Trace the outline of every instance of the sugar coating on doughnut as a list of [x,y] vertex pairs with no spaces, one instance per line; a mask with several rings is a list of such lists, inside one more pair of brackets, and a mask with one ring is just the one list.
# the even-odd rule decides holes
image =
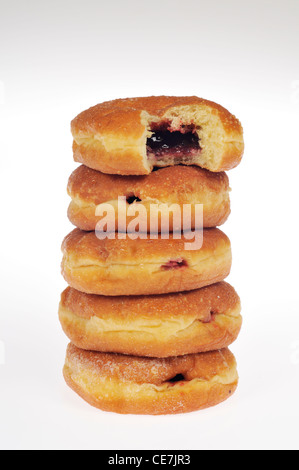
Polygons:
[[69,338],[77,347],[88,350],[108,352],[114,352],[138,356],[161,357],[190,354],[228,347],[238,336],[242,323],[240,299],[235,291],[229,284],[222,282],[199,290],[182,293],[156,296],[122,297],[108,297],[85,294],[70,288],[66,289],[62,294],[59,312],[60,320],[64,331]]
[[67,351],[64,373],[65,378],[70,387],[92,405],[104,410],[122,413],[147,414],[163,414],[188,412],[213,406],[228,398],[235,391],[238,381],[235,358],[229,350],[225,349],[207,353],[162,359],[145,358],[83,351],[70,344]]
[[[224,233],[217,229],[205,229],[203,235],[203,245],[196,250],[186,251],[186,238],[177,239],[171,233],[169,239],[158,238],[153,240],[149,236],[145,239],[111,239],[99,240],[94,232],[86,232],[76,229],[65,238],[62,247],[63,253],[62,272],[66,280],[71,287],[86,293],[115,296],[124,295],[150,295],[184,291],[197,289],[224,280],[228,275],[230,271],[232,260],[230,241]],[[179,260],[180,268],[169,269],[169,263]]]
[[104,173],[128,175],[136,175],[149,174],[154,168],[180,164],[200,166],[214,172],[229,170],[240,163],[244,151],[243,132],[240,122],[223,107],[213,102],[196,97],[173,97],[162,96],[156,97],[121,99],[99,104],[79,114],[72,122],[71,128],[74,139],[74,159]]
[[[153,205],[159,205],[160,213],[158,223],[158,230],[161,231],[161,217],[163,213],[169,219],[171,232],[173,228],[173,212],[168,215],[167,210],[173,210],[174,205],[178,205],[180,210],[181,227],[183,225],[184,205],[190,205],[190,229],[195,228],[195,204],[203,204],[203,227],[215,227],[223,224],[227,219],[230,213],[230,192],[228,176],[224,173],[212,173],[197,167],[178,166],[163,168],[152,173],[148,176],[127,176],[109,175],[93,170],[82,165],[73,172],[69,179],[68,186],[68,193],[72,199],[69,207],[68,214],[70,221],[82,230],[95,230],[96,226],[100,219],[96,214],[97,207],[101,204],[109,204],[114,208],[115,214],[112,221],[116,223],[116,229],[126,230],[134,218],[131,214],[131,204],[137,210],[141,203],[146,212],[145,219],[148,232],[152,227],[153,222],[150,216]],[[119,204],[119,198],[124,198],[128,204]],[[117,225],[125,219],[124,227]]]

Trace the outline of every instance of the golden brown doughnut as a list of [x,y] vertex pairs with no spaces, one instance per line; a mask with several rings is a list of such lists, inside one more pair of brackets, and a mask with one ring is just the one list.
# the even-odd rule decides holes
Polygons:
[[73,147],[75,161],[80,162],[91,168],[98,170],[104,173],[126,175],[145,175],[150,173],[154,167],[162,167],[180,164],[200,166],[214,172],[230,170],[240,163],[244,151],[243,132],[240,122],[223,107],[215,103],[196,97],[177,97],[162,96],[155,97],[120,99],[99,104],[81,113],[72,121],[71,128],[74,140]]
[[237,337],[240,331],[242,322],[240,300],[234,289],[228,283],[223,282],[197,290],[188,292],[155,296],[106,297],[82,293],[69,287],[63,292],[59,309],[60,322],[64,331],[69,338],[78,348],[102,352],[111,352],[138,356],[161,357],[177,356],[221,349],[229,346]]
[[63,256],[62,267],[63,276],[70,286],[82,292],[109,296],[162,294],[197,289],[224,280],[230,272],[232,260],[230,241],[226,235],[218,229],[205,229],[203,233],[203,243],[202,248],[191,251],[185,251],[185,238],[175,239],[171,233],[169,239],[162,239],[161,234],[157,240],[147,239],[109,239],[99,240],[94,232],[85,232],[75,228],[65,239],[62,245]]
[[216,405],[230,397],[237,388],[238,378],[235,359],[232,353],[227,349],[204,353],[163,359],[155,358],[142,358],[81,350],[71,344],[68,346],[64,370],[64,376],[68,385],[88,403],[103,410],[124,414],[149,414],[154,415],[184,413],[202,409]]
[[[168,209],[174,204],[178,205],[181,215],[180,220],[181,227],[183,223],[183,204],[190,204],[192,209],[191,216],[190,228],[195,229],[195,204],[203,204],[203,227],[215,227],[223,224],[227,219],[230,213],[229,182],[226,173],[213,173],[198,167],[175,166],[162,169],[154,172],[147,176],[128,176],[108,175],[91,169],[82,165],[74,171],[69,180],[68,187],[68,193],[72,199],[68,212],[69,219],[73,224],[83,230],[91,231],[95,229],[97,222],[101,219],[96,214],[96,208],[99,204],[110,203],[115,209],[115,214],[116,230],[125,231],[130,223],[134,218],[128,211],[142,204],[145,208],[145,220],[149,232],[150,224],[150,204],[164,204]],[[126,222],[124,226],[118,226],[119,208],[122,213],[120,220],[125,216]],[[124,197],[127,202],[121,205],[118,204],[118,197]],[[173,231],[173,218],[171,215],[169,228]],[[158,230],[161,231],[161,214],[158,223]]]

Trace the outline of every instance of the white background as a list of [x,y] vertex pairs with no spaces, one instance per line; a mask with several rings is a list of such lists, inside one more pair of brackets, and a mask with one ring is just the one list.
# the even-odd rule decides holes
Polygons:
[[[77,1],[0,1],[0,84],[1,220],[0,413],[0,447],[7,449],[224,449],[298,448],[299,386],[298,228],[299,68],[299,2],[295,0],[254,0],[243,2],[236,0],[175,0]],[[99,411],[89,406],[65,386],[61,373],[67,341],[61,330],[57,316],[59,296],[65,285],[60,273],[60,245],[63,238],[72,228],[66,217],[68,198],[66,194],[67,178],[76,166],[72,160],[69,121],[81,111],[101,101],[121,97],[153,95],[196,95],[219,102],[240,118],[245,129],[246,151],[242,165],[230,173],[232,192],[232,216],[223,229],[231,238],[234,256],[233,270],[229,279],[242,297],[244,321],[242,334],[232,348],[239,362],[240,385],[236,394],[227,402],[212,409],[187,415],[156,417],[121,416]]]

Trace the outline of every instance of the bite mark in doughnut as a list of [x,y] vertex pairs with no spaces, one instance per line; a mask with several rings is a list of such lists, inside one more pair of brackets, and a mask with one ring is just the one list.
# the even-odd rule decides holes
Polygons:
[[193,96],[186,97],[154,96],[150,97],[122,99],[101,103],[81,113],[72,121],[73,147],[75,161],[83,163],[89,167],[107,174],[130,175],[148,175],[157,167],[165,167],[179,165],[195,165],[213,172],[220,172],[229,170],[237,166],[241,161],[244,149],[243,132],[240,122],[227,110],[216,103]]

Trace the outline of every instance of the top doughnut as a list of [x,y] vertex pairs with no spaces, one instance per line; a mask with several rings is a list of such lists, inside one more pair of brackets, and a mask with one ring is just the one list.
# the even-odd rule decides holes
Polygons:
[[214,172],[227,171],[237,166],[241,161],[244,149],[243,132],[240,122],[223,107],[213,102],[196,97],[173,97],[162,96],[154,97],[120,99],[99,104],[79,114],[71,123],[72,134],[74,139],[73,148],[75,161],[80,162],[91,168],[108,174],[129,175],[145,175],[151,173],[155,167],[163,167],[181,164],[199,166]]

